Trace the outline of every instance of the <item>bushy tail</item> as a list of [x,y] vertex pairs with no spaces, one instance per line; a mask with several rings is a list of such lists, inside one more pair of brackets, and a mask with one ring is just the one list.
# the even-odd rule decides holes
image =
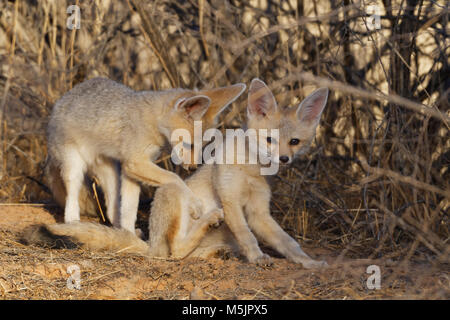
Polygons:
[[[66,192],[62,177],[60,169],[54,161],[49,157],[46,164],[45,169],[45,175],[48,186],[52,193],[54,199],[61,208],[65,207],[66,196]],[[98,216],[97,212],[98,206],[90,192],[89,186],[87,181],[85,181],[82,186],[80,190],[79,198],[79,202],[80,210],[81,214],[85,214],[91,216]]]
[[47,225],[33,225],[24,230],[22,237],[23,243],[53,248],[73,248],[82,247],[94,251],[105,250],[145,255],[149,256],[149,248],[148,244],[140,239],[134,234],[124,229],[111,228],[97,223],[87,222],[70,222],[72,223]]

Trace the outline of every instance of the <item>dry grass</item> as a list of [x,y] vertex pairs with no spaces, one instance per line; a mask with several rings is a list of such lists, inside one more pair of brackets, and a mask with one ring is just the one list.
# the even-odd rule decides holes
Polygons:
[[[18,243],[14,232],[2,231],[0,239],[0,297],[8,299],[209,299],[396,299],[450,299],[448,273],[436,266],[426,265],[422,262],[399,266],[388,260],[353,260],[339,263],[327,270],[314,272],[295,267],[284,259],[275,259],[275,264],[271,267],[258,267],[234,258],[228,259],[188,259],[181,261],[154,260],[134,255],[106,252],[95,253],[83,250],[64,250],[50,251],[46,249],[25,246]],[[370,264],[379,265],[382,271],[381,290],[368,290],[366,283],[366,267]],[[67,288],[67,268],[75,264],[81,268],[81,290],[75,290]]]
[[[271,86],[281,106],[295,106],[319,84],[333,89],[311,153],[274,177],[272,212],[283,228],[306,246],[321,247],[337,254],[337,258],[391,259],[395,266],[420,263],[435,266],[433,270],[446,279],[444,286],[448,291],[450,171],[449,104],[449,68],[448,3],[444,1],[377,1],[381,14],[381,30],[367,31],[368,16],[361,3],[322,1],[257,1],[180,1],[162,0],[151,2],[127,1],[79,1],[82,16],[81,29],[66,29],[68,1],[15,1],[0,2],[0,199],[5,203],[39,203],[51,201],[42,174],[46,155],[45,142],[46,121],[54,102],[75,84],[93,76],[105,76],[122,82],[137,90],[169,88],[175,86],[197,88],[249,81],[258,76]],[[32,289],[12,288],[8,297],[56,298],[65,284],[47,285],[26,270],[27,263],[46,264],[50,258],[65,264],[64,253],[54,253],[48,258],[48,251],[14,245],[8,249],[15,236],[3,230],[1,257],[2,265],[14,263],[16,268],[8,281],[0,277],[0,283],[22,283]],[[131,274],[143,262],[137,257],[119,257],[79,252],[70,257],[93,262],[92,278],[107,274],[100,281]],[[317,294],[297,282],[293,287],[304,296],[289,293],[288,298],[328,298],[346,296],[328,293],[356,278],[323,278]],[[223,127],[239,126],[244,119],[245,97],[238,100],[223,119]],[[264,293],[238,292],[235,296],[264,298]],[[374,296],[348,293],[349,298],[392,297],[397,294]],[[182,298],[168,291],[147,297]],[[443,297],[437,291],[417,295],[430,298]],[[166,160],[160,165],[186,175]],[[283,298],[282,289],[268,295],[272,298]],[[402,272],[396,266],[391,273],[401,278]],[[230,298],[233,294],[217,293],[218,298]],[[120,272],[109,275],[117,264]],[[164,267],[177,269],[167,262]]]

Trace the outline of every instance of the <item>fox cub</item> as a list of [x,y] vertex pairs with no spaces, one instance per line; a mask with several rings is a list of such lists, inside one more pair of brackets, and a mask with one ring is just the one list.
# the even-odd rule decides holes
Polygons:
[[[189,256],[207,257],[222,249],[241,253],[251,262],[262,264],[270,264],[270,257],[263,253],[259,247],[255,235],[262,241],[266,243],[293,262],[302,264],[305,268],[326,267],[326,262],[313,260],[301,249],[300,245],[285,232],[270,215],[270,205],[271,191],[265,177],[260,174],[261,164],[234,164],[205,164],[186,180],[186,185],[202,202],[202,216],[194,216],[189,205],[190,197],[179,184],[166,184],[157,190],[153,201],[149,223],[149,232],[150,236],[148,244],[139,239],[135,235],[122,230],[114,229],[92,223],[57,224],[29,228],[23,237],[27,243],[54,245],[58,243],[65,246],[77,244],[93,249],[122,249],[151,256],[182,258]],[[273,160],[283,164],[291,163],[295,156],[306,152],[313,139],[328,96],[328,89],[322,88],[309,95],[297,108],[280,110],[270,89],[260,79],[254,79],[250,86],[247,111],[247,129],[279,129],[279,138],[264,137],[279,150],[279,158]],[[209,229],[210,225],[218,225],[222,219],[226,222],[218,228]]]
[[[194,121],[201,121],[204,129],[214,127],[217,123],[217,116],[245,90],[245,84],[237,84],[227,87],[197,91],[181,89],[175,89],[164,91],[145,91],[137,92],[121,84],[105,78],[95,78],[84,82],[76,86],[57,101],[53,109],[48,126],[48,159],[46,171],[50,187],[58,203],[65,206],[65,222],[71,222],[80,220],[80,199],[82,209],[86,209],[91,201],[86,197],[87,189],[83,183],[86,172],[96,177],[105,194],[108,218],[113,225],[134,232],[140,190],[139,181],[155,187],[170,183],[177,185],[190,197],[189,205],[197,214],[201,214],[201,202],[186,186],[182,179],[174,173],[161,168],[153,162],[158,158],[161,149],[168,141],[172,146],[179,141],[171,141],[172,131],[182,128],[194,133]],[[200,155],[192,154],[193,159],[182,159],[193,163]]]

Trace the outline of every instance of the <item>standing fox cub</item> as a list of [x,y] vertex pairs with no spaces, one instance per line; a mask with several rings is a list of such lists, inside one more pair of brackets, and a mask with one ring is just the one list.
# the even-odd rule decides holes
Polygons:
[[[286,233],[282,229],[270,215],[270,205],[271,191],[265,177],[260,174],[261,164],[205,164],[186,180],[187,187],[202,201],[203,214],[196,220],[189,205],[190,198],[179,184],[167,184],[157,189],[152,205],[149,224],[149,240],[148,244],[129,232],[92,223],[57,224],[29,228],[24,235],[24,240],[28,243],[62,246],[83,245],[91,249],[125,250],[150,256],[181,258],[188,256],[208,257],[220,250],[240,251],[251,262],[262,264],[270,264],[270,258],[260,250],[255,235],[261,240],[295,263],[300,263],[306,268],[310,268],[326,266],[326,262],[313,260],[300,248],[299,244]],[[254,79],[249,89],[247,129],[269,129],[279,129],[279,138],[264,137],[271,144],[277,147],[279,156],[275,161],[282,163],[290,163],[296,155],[306,152],[313,138],[328,96],[328,89],[324,88],[317,90],[306,98],[296,109],[279,110],[270,89],[260,79]],[[226,222],[217,229],[208,229],[212,225],[217,225],[223,218]]]
[[[245,90],[245,83],[210,90],[196,91],[181,89],[176,89],[165,91],[145,91],[137,92],[112,80],[101,78],[96,78],[84,82],[76,86],[56,102],[51,115],[48,127],[48,161],[46,169],[50,187],[57,201],[65,206],[65,222],[71,222],[80,220],[80,197],[87,192],[83,183],[86,172],[96,177],[105,194],[108,218],[113,225],[134,232],[140,189],[138,181],[154,186],[169,184],[176,184],[190,198],[189,205],[196,214],[201,214],[201,202],[186,186],[182,179],[172,172],[162,169],[154,163],[166,141],[175,146],[179,141],[171,141],[172,131],[182,128],[194,133],[194,121],[202,121],[203,128],[210,128],[216,125],[218,115]],[[200,155],[193,155],[195,161]],[[191,164],[193,159],[187,159]]]

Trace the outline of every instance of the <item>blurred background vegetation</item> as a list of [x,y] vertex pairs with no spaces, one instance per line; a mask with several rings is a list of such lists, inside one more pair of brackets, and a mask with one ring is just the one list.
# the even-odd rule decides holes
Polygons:
[[[39,203],[51,201],[43,177],[46,154],[45,127],[54,102],[77,83],[96,76],[110,77],[137,90],[159,90],[173,87],[200,88],[225,85],[240,82],[250,83],[252,78],[259,77],[271,87],[281,107],[296,107],[303,97],[319,86],[327,86],[332,90],[311,153],[274,177],[272,214],[290,234],[306,243],[342,249],[343,254],[400,259],[421,258],[448,262],[450,178],[449,99],[449,1],[410,0],[385,1],[217,0],[156,1],[60,0],[1,0],[0,8],[0,198],[3,203]],[[222,128],[240,126],[245,118],[246,93],[223,116]],[[67,29],[68,5],[80,6],[80,29]],[[186,175],[165,159],[160,165]],[[142,199],[150,198],[153,190],[147,187]]]

